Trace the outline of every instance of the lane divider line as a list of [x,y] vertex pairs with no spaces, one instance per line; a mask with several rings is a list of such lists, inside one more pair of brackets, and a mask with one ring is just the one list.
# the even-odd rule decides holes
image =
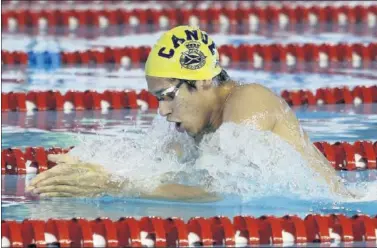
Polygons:
[[[219,57],[221,67],[228,68],[250,70],[261,70],[281,72],[319,72],[325,70],[334,71],[348,69],[370,69],[377,68],[377,43],[373,43],[365,44],[360,43],[346,44],[316,44],[312,43],[298,44],[242,44],[237,46],[233,45],[222,45],[218,47]],[[151,49],[151,46],[141,46],[137,47],[128,47],[116,48],[104,47],[100,49],[94,49],[82,51],[60,52],[40,51],[42,52],[32,52],[10,51],[2,50],[2,64],[7,68],[27,67],[41,69],[65,67],[86,66],[114,66],[127,69],[143,68]]]
[[[148,91],[144,89],[137,93],[133,90],[126,90],[122,91],[116,90],[106,90],[102,92],[93,91],[89,90],[85,91],[72,91],[70,90],[65,93],[58,91],[40,91],[18,92],[12,92],[2,93],[1,98],[1,112],[14,111],[24,112],[37,111],[62,111],[66,112],[86,110],[130,109],[140,109],[144,111],[148,109],[157,109],[159,105],[157,98]],[[352,89],[347,87],[325,88],[319,88],[314,93],[309,90],[294,90],[290,91],[286,90],[282,91],[280,95],[290,106],[310,105],[308,106],[321,105],[350,104],[356,105],[377,103],[377,85],[373,86],[357,86]]]
[[262,33],[284,30],[303,32],[313,29],[317,32],[335,32],[344,31],[349,33],[377,35],[376,31],[377,21],[377,5],[364,6],[360,5],[354,6],[343,5],[339,6],[310,6],[298,5],[294,6],[286,4],[281,7],[269,5],[265,7],[257,6],[230,6],[215,3],[207,8],[197,7],[191,8],[149,8],[143,9],[139,8],[127,9],[123,8],[111,9],[62,9],[48,9],[36,10],[22,9],[7,10],[2,13],[2,24],[3,32],[25,32],[35,34],[41,31],[46,31],[51,35],[60,34],[65,35],[71,32],[77,32],[80,36],[95,37],[105,30],[108,35],[123,35],[131,33],[148,33],[161,31],[185,24],[198,26],[210,33],[248,34],[253,32]]
[[[313,143],[317,148],[330,162],[333,168],[337,170],[351,171],[360,170],[377,170],[377,141],[373,142],[369,141],[356,141],[352,143],[344,142],[336,142],[331,144],[324,141],[322,142],[315,142]],[[51,168],[56,165],[54,162],[48,160],[48,154],[54,154],[67,153],[72,147],[63,149],[58,147],[49,148],[37,147],[26,147],[24,151],[17,147],[13,148],[3,149],[1,153],[2,159],[1,170],[2,174],[14,175],[37,174]]]
[[215,216],[207,218],[201,217],[192,217],[186,222],[177,217],[166,218],[156,217],[142,217],[138,219],[131,217],[123,217],[115,221],[103,217],[92,220],[82,218],[38,220],[30,220],[16,221],[8,220],[2,221],[2,247],[21,247],[30,245],[45,246],[58,244],[62,247],[123,247],[127,246],[136,247],[168,247],[180,245],[180,247],[207,246],[240,247],[254,245],[280,245],[287,246],[320,243],[329,245],[342,243],[352,245],[353,242],[367,242],[371,244],[376,242],[377,228],[377,216],[358,214],[351,217],[340,214],[323,215],[319,214],[310,214],[302,218],[292,214],[279,217],[271,215],[266,215],[258,217],[250,216],[236,216],[232,219],[222,216]]

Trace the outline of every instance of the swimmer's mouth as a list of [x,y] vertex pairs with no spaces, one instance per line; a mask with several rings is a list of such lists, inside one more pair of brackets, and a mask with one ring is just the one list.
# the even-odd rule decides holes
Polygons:
[[185,131],[183,127],[181,122],[176,122],[175,125],[176,130],[179,132],[184,132]]

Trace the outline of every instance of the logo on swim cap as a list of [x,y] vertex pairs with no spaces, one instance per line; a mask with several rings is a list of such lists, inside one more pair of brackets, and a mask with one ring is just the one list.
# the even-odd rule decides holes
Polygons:
[[186,42],[188,43],[184,45],[187,47],[188,51],[182,53],[181,57],[180,58],[180,63],[182,67],[192,70],[196,70],[201,68],[205,65],[206,61],[206,56],[199,49],[199,48],[201,44],[198,42]]

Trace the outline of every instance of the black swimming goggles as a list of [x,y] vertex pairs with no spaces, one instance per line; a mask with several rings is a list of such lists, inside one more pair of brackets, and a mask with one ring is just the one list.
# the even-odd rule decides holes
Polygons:
[[163,91],[162,92],[162,93],[158,95],[160,96],[156,96],[157,100],[160,101],[173,101],[176,96],[178,92],[178,91],[182,84],[187,83],[189,87],[194,88],[196,88],[195,85],[192,84],[188,81],[184,80],[180,80],[178,84],[176,86],[172,86]]

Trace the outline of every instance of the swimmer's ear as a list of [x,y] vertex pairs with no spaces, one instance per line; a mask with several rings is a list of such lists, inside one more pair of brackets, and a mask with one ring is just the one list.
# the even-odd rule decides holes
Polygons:
[[212,80],[197,80],[195,84],[197,89],[200,90],[206,90],[212,87]]

